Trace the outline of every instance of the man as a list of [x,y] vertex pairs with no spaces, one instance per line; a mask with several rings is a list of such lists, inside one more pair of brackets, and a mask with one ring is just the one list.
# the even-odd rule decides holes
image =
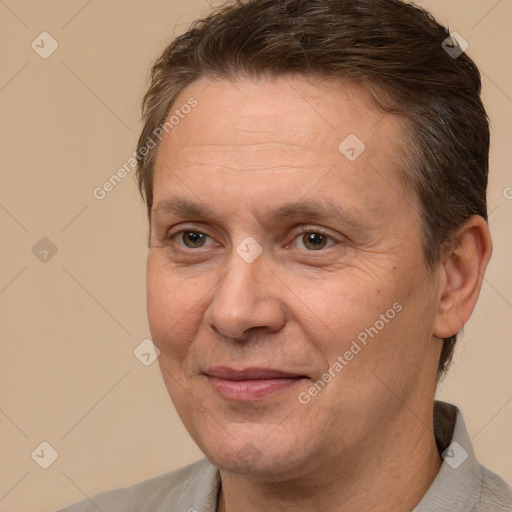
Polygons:
[[159,363],[168,392],[186,428],[207,458],[186,468],[124,489],[102,493],[65,511],[159,511],[236,512],[273,511],[512,511],[512,493],[506,482],[477,463],[460,412],[452,405],[434,402],[436,384],[448,368],[457,335],[474,310],[492,248],[486,213],[489,129],[481,99],[479,72],[455,40],[425,11],[397,0],[251,0],[226,6],[193,26],[167,48],[153,68],[151,85],[144,99],[144,126],[138,145],[140,187],[147,204],[150,224],[150,246],[147,269],[148,317],[153,340],[160,350]]

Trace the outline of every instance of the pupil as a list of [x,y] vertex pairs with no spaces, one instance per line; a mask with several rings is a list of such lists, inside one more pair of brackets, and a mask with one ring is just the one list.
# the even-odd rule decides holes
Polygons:
[[184,233],[184,243],[190,247],[198,247],[204,244],[204,235],[200,233],[191,231],[193,232],[190,232]]
[[305,246],[314,250],[320,249],[324,247],[326,239],[325,238],[322,234],[314,233],[309,233],[304,236],[304,238]]

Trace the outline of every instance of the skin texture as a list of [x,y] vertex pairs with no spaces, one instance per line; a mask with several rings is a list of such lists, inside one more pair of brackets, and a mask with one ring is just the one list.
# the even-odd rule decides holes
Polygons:
[[[277,79],[199,80],[187,88],[175,102],[176,109],[193,95],[198,104],[159,144],[154,174],[154,203],[151,222],[151,244],[147,267],[147,304],[152,339],[161,351],[159,362],[166,388],[187,430],[212,463],[221,469],[222,487],[218,509],[226,512],[287,510],[358,511],[412,510],[427,490],[441,465],[432,430],[432,411],[441,338],[458,332],[473,310],[491,249],[487,225],[478,217],[471,218],[442,262],[432,271],[423,258],[419,200],[402,183],[397,152],[402,136],[403,120],[376,110],[365,90],[349,84],[315,83],[298,77]],[[253,400],[235,400],[219,395],[206,373],[213,366],[270,368],[303,376],[279,391]],[[361,333],[373,325],[378,330],[338,372],[332,369]],[[352,162],[337,147],[349,134],[356,134],[367,149]],[[247,249],[247,236],[255,240],[263,252],[249,264],[236,247]],[[304,404],[299,399],[331,368],[331,380]],[[339,208],[319,217],[306,210],[330,203]],[[283,216],[276,215],[278,207],[290,210]],[[393,305],[401,310],[388,319]],[[189,247],[200,237],[202,245]],[[183,201],[196,205],[185,209]]]

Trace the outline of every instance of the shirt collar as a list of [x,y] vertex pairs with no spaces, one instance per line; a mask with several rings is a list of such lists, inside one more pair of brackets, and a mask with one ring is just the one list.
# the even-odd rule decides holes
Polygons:
[[437,445],[443,459],[440,470],[426,494],[413,512],[428,512],[442,510],[449,510],[453,512],[459,512],[471,510],[475,504],[479,502],[482,484],[482,469],[476,459],[472,444],[461,413],[458,408],[448,403],[436,401],[434,405],[434,432]]

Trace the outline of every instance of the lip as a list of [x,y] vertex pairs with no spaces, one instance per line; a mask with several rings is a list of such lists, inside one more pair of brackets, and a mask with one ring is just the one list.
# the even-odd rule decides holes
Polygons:
[[269,368],[252,367],[239,370],[223,366],[209,368],[205,373],[212,387],[225,399],[244,402],[261,400],[280,391],[284,391],[295,385],[307,376]]

